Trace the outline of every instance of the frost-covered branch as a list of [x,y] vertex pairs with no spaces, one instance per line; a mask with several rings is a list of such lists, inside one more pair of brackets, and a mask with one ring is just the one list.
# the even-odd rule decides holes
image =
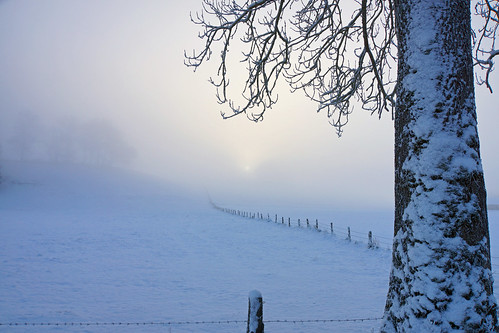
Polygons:
[[483,72],[485,72],[485,79],[477,74],[477,80],[478,84],[485,84],[488,89],[492,92],[492,88],[490,82],[490,74],[494,68],[494,58],[499,55],[499,50],[496,45],[496,41],[499,25],[499,0],[479,0],[475,5],[475,14],[484,21],[479,23],[481,27],[474,32],[474,55],[475,65]]
[[[185,64],[196,68],[211,58],[213,52],[219,48],[218,67],[215,77],[210,78],[210,82],[216,87],[218,103],[228,105],[230,112],[221,114],[225,119],[244,113],[251,121],[262,121],[265,112],[277,102],[276,86],[281,77],[287,81],[293,91],[302,90],[309,98],[318,103],[318,111],[326,110],[331,123],[340,134],[350,115],[353,101],[360,101],[363,108],[380,116],[385,111],[392,111],[395,104],[397,88],[396,79],[396,41],[393,0],[203,0],[203,10],[190,18],[203,29],[199,36],[204,42],[204,48],[185,57]],[[486,85],[492,92],[490,78],[495,58],[499,53],[495,43],[499,22],[499,0],[474,0],[475,15],[483,20],[474,33],[474,54],[475,64],[483,73],[477,73],[477,83]],[[242,90],[242,102],[236,102],[228,88],[232,78],[240,79],[240,71],[234,68],[228,69],[233,63],[229,61],[229,50],[234,46],[243,51],[240,59],[246,73]]]
[[[220,42],[222,47],[217,75],[217,79],[210,78],[210,82],[217,88],[217,96],[220,104],[228,103],[231,110],[230,115],[222,114],[225,119],[243,113],[247,114],[248,118],[254,121],[262,120],[265,110],[271,107],[278,99],[273,93],[278,79],[282,72],[289,64],[289,42],[285,29],[285,23],[283,19],[285,9],[290,6],[293,1],[277,1],[273,0],[247,1],[241,6],[234,1],[219,1],[203,0],[204,9],[202,13],[195,16],[191,21],[202,26],[204,31],[198,36],[205,40],[205,46],[203,50],[190,56],[186,55],[186,65],[197,68],[205,61],[209,60],[215,43]],[[238,28],[244,31],[239,38],[247,47],[240,61],[246,63],[248,75],[243,92],[246,102],[244,106],[237,106],[233,100],[228,97],[227,89],[229,85],[228,58],[229,46],[238,33]],[[213,17],[219,22],[212,24],[206,16]],[[254,112],[249,111],[258,106],[261,110]]]
[[[379,113],[392,110],[395,102],[395,76],[391,72],[396,59],[392,52],[395,48],[395,30],[391,1],[377,0],[357,0],[353,1],[329,0],[272,0],[246,1],[240,5],[234,1],[216,0],[204,0],[204,11],[193,18],[193,22],[203,27],[200,37],[205,40],[204,50],[186,57],[186,65],[196,68],[209,59],[216,43],[221,44],[221,50],[217,78],[210,81],[216,86],[219,103],[228,103],[231,113],[222,115],[227,118],[244,113],[253,121],[263,120],[264,112],[278,100],[274,90],[280,77],[286,79],[293,90],[304,90],[307,96],[319,104],[318,110],[327,110],[330,121],[337,129],[339,134],[347,122],[353,100],[360,100],[366,110]],[[230,76],[235,74],[227,72],[229,47],[235,38],[239,38],[244,48],[241,61],[246,64],[247,77],[243,92],[245,103],[240,107],[226,94]]]

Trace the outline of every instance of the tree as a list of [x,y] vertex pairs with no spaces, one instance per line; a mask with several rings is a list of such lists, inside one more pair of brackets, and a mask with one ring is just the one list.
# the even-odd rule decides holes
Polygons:
[[9,125],[6,132],[11,135],[5,139],[5,140],[11,149],[10,155],[20,160],[32,159],[39,154],[39,147],[40,139],[43,135],[45,130],[40,117],[31,111],[27,110],[28,111],[19,111],[13,115],[14,117]]
[[[393,260],[382,331],[446,332],[453,331],[489,332],[497,329],[497,312],[493,289],[485,187],[479,149],[474,90],[473,65],[485,76],[477,76],[477,81],[491,89],[489,78],[494,59],[499,53],[494,44],[499,22],[499,0],[481,0],[474,3],[475,17],[482,18],[482,27],[472,31],[470,1],[460,0],[359,0],[351,1],[331,0],[255,0],[239,4],[234,1],[203,0],[204,10],[191,19],[204,28],[200,36],[205,42],[204,49],[186,57],[186,64],[196,68],[209,59],[216,47],[220,45],[220,60],[216,79],[210,81],[216,86],[219,103],[227,103],[231,112],[222,114],[225,119],[242,113],[255,122],[262,120],[264,113],[276,103],[275,86],[282,76],[294,90],[304,90],[308,97],[319,103],[319,110],[327,110],[330,121],[340,134],[352,110],[352,101],[359,100],[363,108],[381,116],[384,111],[391,112],[395,122],[395,208]],[[240,37],[244,48],[242,61],[246,64],[248,76],[243,89],[244,103],[240,105],[228,97],[229,77],[229,50],[235,37]]]

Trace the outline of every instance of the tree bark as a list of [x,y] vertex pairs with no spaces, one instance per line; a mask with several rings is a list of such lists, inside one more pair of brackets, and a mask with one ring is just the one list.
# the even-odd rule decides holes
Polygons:
[[470,0],[394,0],[398,46],[398,85],[395,118],[395,217],[392,268],[383,324],[381,332],[447,332],[451,331],[486,332],[497,330],[496,300],[493,295],[493,279],[491,270],[490,249],[485,187],[479,149],[476,114],[472,57]]

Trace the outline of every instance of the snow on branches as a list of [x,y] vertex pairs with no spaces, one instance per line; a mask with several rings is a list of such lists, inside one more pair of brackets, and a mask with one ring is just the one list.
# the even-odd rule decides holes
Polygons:
[[[383,111],[392,111],[395,101],[395,78],[393,74],[396,57],[395,33],[393,8],[390,1],[376,0],[358,0],[350,2],[319,0],[321,1],[272,0],[246,1],[240,5],[237,1],[203,0],[203,12],[192,15],[192,21],[203,28],[200,37],[206,42],[202,50],[186,56],[186,65],[196,68],[209,59],[217,43],[221,44],[217,78],[209,79],[216,88],[219,103],[229,105],[230,113],[222,113],[225,119],[243,113],[251,120],[261,121],[265,112],[277,102],[276,84],[282,76],[291,86],[292,91],[303,90],[308,97],[319,104],[318,111],[326,109],[332,125],[341,133],[342,126],[346,124],[352,109],[352,100],[360,100],[364,108],[381,116]],[[237,37],[242,43],[243,49],[241,62],[246,64],[247,77],[243,90],[244,103],[240,106],[228,95],[227,89],[229,85],[228,56],[229,49]]]
[[[397,48],[393,0],[358,0],[352,1],[330,0],[253,0],[239,1],[217,0],[203,0],[203,10],[191,16],[193,22],[203,28],[199,36],[204,42],[203,49],[190,55],[185,54],[185,65],[196,68],[210,59],[214,50],[220,47],[216,77],[209,80],[216,87],[218,102],[229,106],[229,113],[221,112],[225,119],[244,113],[252,121],[261,121],[267,109],[271,108],[278,100],[276,89],[279,79],[284,78],[290,86],[292,91],[301,90],[312,100],[318,103],[318,111],[326,110],[331,124],[336,127],[340,135],[352,110],[352,101],[359,100],[365,109],[380,116],[385,111],[393,112],[397,90],[396,78]],[[499,21],[499,0],[474,0],[475,17],[482,18],[474,32],[474,54],[475,66],[485,73],[483,78],[478,72],[476,77],[478,84],[484,84],[492,91],[489,79],[493,66],[493,60],[499,53],[495,43]],[[242,48],[241,62],[247,74],[242,90],[243,101],[240,105],[228,91],[229,83],[237,80],[239,72],[230,66],[229,51],[231,47]]]
[[495,44],[499,25],[499,0],[481,0],[474,3],[475,15],[481,19],[479,28],[475,29],[473,37],[474,37],[474,56],[475,64],[481,71],[485,71],[485,79],[478,75],[477,76],[477,80],[478,84],[485,84],[488,89],[492,92],[492,88],[490,82],[490,75],[494,65],[493,58],[499,55],[499,50]]

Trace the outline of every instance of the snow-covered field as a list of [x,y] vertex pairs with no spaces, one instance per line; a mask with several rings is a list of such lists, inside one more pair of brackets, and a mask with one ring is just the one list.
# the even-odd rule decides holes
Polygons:
[[[1,161],[3,181],[0,189],[0,332],[245,332],[249,291],[256,289],[263,293],[266,332],[369,332],[379,326],[379,321],[284,323],[275,320],[297,321],[323,319],[378,318],[382,316],[389,272],[391,252],[386,249],[369,250],[363,242],[347,242],[341,234],[336,235],[235,216],[213,209],[206,198],[147,177],[119,170],[98,170],[87,167]],[[376,235],[390,236],[392,212],[346,212],[315,210],[305,207],[269,207],[260,208],[263,213],[280,214],[284,216],[310,218],[334,222],[339,231],[348,226],[366,236],[369,229]],[[228,324],[200,324],[93,326],[11,326],[7,323],[123,323],[221,321],[241,321]],[[499,261],[499,211],[489,211],[494,261]],[[256,209],[242,205],[236,209]]]

